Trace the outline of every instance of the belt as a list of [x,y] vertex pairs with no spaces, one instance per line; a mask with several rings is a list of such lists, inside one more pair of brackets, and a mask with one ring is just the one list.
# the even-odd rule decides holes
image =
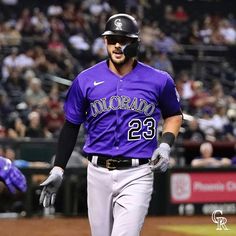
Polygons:
[[109,170],[122,169],[132,167],[134,167],[148,163],[151,160],[148,158],[134,158],[116,157],[102,156],[94,154],[92,155],[88,155],[88,160],[93,164],[102,167],[106,168]]

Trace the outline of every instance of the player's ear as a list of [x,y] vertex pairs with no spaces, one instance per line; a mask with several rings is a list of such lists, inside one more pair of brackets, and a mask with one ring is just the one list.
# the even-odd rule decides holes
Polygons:
[[107,37],[105,36],[103,37],[105,45],[107,45]]

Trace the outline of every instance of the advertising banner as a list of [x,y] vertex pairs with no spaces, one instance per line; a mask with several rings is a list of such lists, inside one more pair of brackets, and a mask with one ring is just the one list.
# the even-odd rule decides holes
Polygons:
[[214,172],[194,172],[193,173],[189,172],[175,173],[171,173],[170,180],[170,201],[172,204],[189,203],[205,203],[216,202],[220,203],[231,202],[236,202],[236,172],[231,171],[229,172]]

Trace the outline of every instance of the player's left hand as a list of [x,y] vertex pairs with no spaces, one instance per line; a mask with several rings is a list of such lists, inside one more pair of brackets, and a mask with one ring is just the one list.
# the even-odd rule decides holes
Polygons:
[[153,154],[150,162],[149,163],[150,167],[152,171],[156,171],[165,172],[167,169],[169,165],[170,157],[169,158],[171,149],[170,146],[166,143],[161,143],[159,147],[155,150]]
[[63,170],[59,167],[55,166],[50,172],[50,174],[48,177],[44,182],[39,185],[44,187],[43,188],[43,189],[40,196],[39,202],[45,207],[53,206],[55,202],[57,192],[62,182],[63,178]]

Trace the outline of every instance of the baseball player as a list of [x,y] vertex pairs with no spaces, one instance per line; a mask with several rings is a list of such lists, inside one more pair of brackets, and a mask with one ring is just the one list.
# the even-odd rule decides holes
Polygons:
[[9,191],[13,194],[15,194],[17,191],[18,190],[22,192],[26,192],[27,188],[26,178],[25,177],[18,168],[14,166],[10,160],[1,156],[0,157],[0,180],[5,184]]
[[[84,122],[88,133],[84,149],[89,161],[87,174],[88,190],[88,215],[93,236],[135,236],[139,235],[147,213],[153,188],[153,171],[165,172],[168,168],[170,151],[182,123],[182,116],[177,94],[173,80],[167,73],[153,68],[136,60],[140,41],[139,36],[139,29],[136,21],[132,16],[125,14],[115,14],[108,19],[103,35],[109,58],[80,73],[73,82],[68,92],[64,107],[66,121],[60,133],[54,166],[49,176],[40,186],[44,186],[40,198],[40,203],[47,207],[54,203],[57,190],[61,184],[63,177],[63,172],[76,142],[80,126]],[[158,147],[157,140],[157,125],[162,116],[164,121],[163,125],[161,141]]]

